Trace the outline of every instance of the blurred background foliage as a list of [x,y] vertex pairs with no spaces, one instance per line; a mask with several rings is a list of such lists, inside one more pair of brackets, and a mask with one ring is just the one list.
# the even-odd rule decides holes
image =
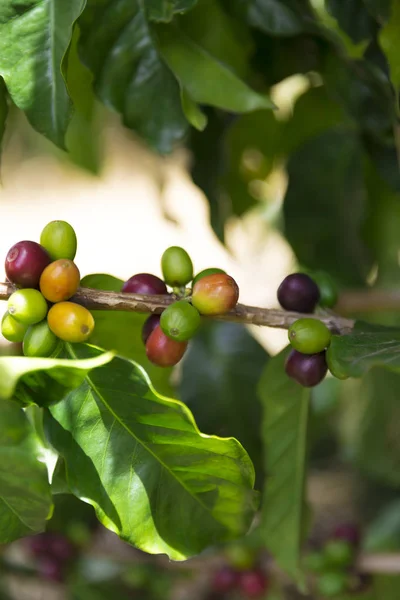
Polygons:
[[[111,274],[87,276],[84,285],[119,291],[123,280],[139,270],[159,272],[158,259],[166,246],[177,243],[190,250],[198,269],[216,265],[228,270],[239,282],[242,300],[254,305],[276,305],[275,292],[281,278],[296,267],[328,270],[341,290],[398,290],[400,245],[399,99],[400,77],[400,3],[396,0],[208,0],[169,2],[150,0],[145,13],[140,2],[88,1],[82,16],[76,0],[67,19],[78,20],[67,56],[58,55],[75,112],[68,123],[69,97],[61,92],[57,102],[58,125],[52,122],[48,90],[60,84],[61,72],[50,82],[42,78],[47,66],[38,59],[41,38],[29,49],[27,16],[14,31],[8,27],[9,9],[18,13],[17,3],[7,0],[0,10],[0,99],[0,128],[3,189],[0,193],[3,253],[17,238],[32,237],[32,223],[38,229],[53,217],[72,221],[82,242],[79,257],[84,271]],[[302,512],[301,527],[312,524],[310,541],[324,539],[338,522],[353,521],[363,528],[363,551],[400,553],[400,510],[399,375],[375,368],[358,380],[327,379],[312,392],[307,420],[308,432],[299,449],[308,458],[307,505]],[[207,323],[193,342],[185,360],[174,372],[149,365],[139,339],[143,316],[98,313],[94,342],[143,364],[158,391],[188,403],[202,432],[235,437],[247,448],[257,470],[257,489],[268,489],[268,463],[261,426],[262,402],[269,402],[258,383],[270,356],[285,345],[285,335],[224,323]],[[66,537],[74,549],[61,575],[46,571],[46,563],[22,541],[0,549],[3,598],[70,598],[77,600],[110,598],[223,598],[211,590],[212,573],[231,559],[219,550],[181,566],[148,557],[123,545],[96,525],[92,509],[64,493],[59,495],[49,529]],[[399,579],[382,575],[351,596],[371,600],[398,600]],[[266,596],[271,600],[326,597],[312,592],[300,596],[290,583],[279,577]],[[372,310],[349,315],[388,325],[400,325],[399,311],[381,312]],[[290,468],[296,453],[283,458],[282,497],[295,494]],[[255,529],[240,545],[255,547],[265,570],[275,576]],[[29,52],[25,70],[11,71],[21,35],[20,53]],[[277,432],[290,437],[290,424],[298,419],[299,404],[287,413],[288,428]],[[18,353],[19,349],[2,344],[2,353]],[[53,35],[43,15],[43,36]],[[29,76],[35,83],[29,90],[23,85]]]

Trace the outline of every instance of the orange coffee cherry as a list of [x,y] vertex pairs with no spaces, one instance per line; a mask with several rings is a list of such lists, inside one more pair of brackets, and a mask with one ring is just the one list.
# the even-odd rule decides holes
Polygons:
[[48,324],[52,332],[59,338],[67,342],[74,343],[85,342],[90,336],[93,331],[95,324],[93,317],[87,309],[77,304],[70,302],[61,302],[54,305],[50,310],[47,316]]
[[40,279],[40,288],[41,292],[46,299],[54,304],[60,302],[70,299],[76,292],[80,282],[80,272],[74,262],[68,259],[60,259],[53,262],[44,269]]

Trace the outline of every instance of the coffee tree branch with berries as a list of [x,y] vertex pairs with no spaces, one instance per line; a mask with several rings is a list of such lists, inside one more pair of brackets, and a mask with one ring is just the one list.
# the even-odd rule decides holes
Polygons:
[[[10,250],[1,242],[7,280],[0,284],[0,299],[5,303],[0,332],[9,343],[0,357],[0,569],[9,569],[2,547],[22,538],[35,571],[54,582],[67,581],[81,537],[74,532],[67,541],[54,527],[62,497],[96,514],[96,520],[128,546],[178,563],[199,555],[202,567],[212,557],[206,586],[189,593],[190,600],[291,599],[390,600],[398,598],[399,580],[384,574],[399,572],[400,532],[400,445],[398,441],[400,371],[399,268],[400,232],[399,52],[400,12],[398,0],[77,0],[2,0],[0,7],[0,143],[4,158],[21,148],[21,161],[37,152],[101,175],[106,150],[104,131],[130,130],[157,166],[158,183],[163,183],[164,155],[180,149],[194,184],[203,191],[214,233],[224,244],[232,221],[254,225],[252,245],[283,238],[292,251],[296,264],[277,289],[277,307],[247,306],[239,302],[244,283],[212,263],[198,273],[187,251],[176,244],[164,250],[158,274],[137,273],[125,281],[103,272],[81,276],[75,229],[64,220],[52,221],[32,240],[17,241]],[[154,600],[166,595],[154,588],[164,575],[159,571],[138,579],[120,578],[104,597],[130,593]],[[288,344],[273,357],[256,341],[247,325],[287,329]],[[261,264],[251,271],[265,289],[270,288],[270,273]],[[98,597],[87,580],[83,593],[72,591],[72,598]],[[10,167],[6,159],[3,177],[6,191]]]

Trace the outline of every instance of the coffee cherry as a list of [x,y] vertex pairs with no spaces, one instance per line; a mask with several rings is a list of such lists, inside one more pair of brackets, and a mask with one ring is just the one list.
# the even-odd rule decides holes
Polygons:
[[56,220],[51,222],[46,225],[41,234],[40,241],[41,245],[46,249],[53,261],[60,259],[68,259],[73,261],[75,257],[77,248],[77,239],[76,234],[72,226],[68,222]]
[[286,374],[305,387],[313,387],[323,380],[327,372],[327,367],[325,357],[325,352],[321,352],[317,354],[307,355],[301,353],[292,349],[286,361],[285,368]]
[[317,584],[317,589],[319,593],[324,597],[334,597],[342,593],[346,590],[347,582],[348,579],[347,574],[339,571],[329,571],[322,574],[318,577]]
[[7,311],[2,318],[1,329],[2,334],[4,338],[10,342],[19,343],[23,341],[28,326],[15,320]]
[[212,590],[221,594],[224,594],[234,590],[237,586],[238,582],[238,574],[232,568],[228,567],[222,567],[215,572],[213,576],[212,583]]
[[190,257],[184,249],[176,246],[172,246],[165,251],[162,256],[161,263],[163,276],[166,283],[172,287],[185,286],[193,277],[193,265]]
[[147,340],[156,327],[159,326],[160,322],[160,315],[152,314],[154,315],[149,316],[144,323],[142,329],[142,340],[145,345],[147,341]]
[[314,551],[306,555],[304,559],[304,566],[306,569],[315,573],[319,573],[326,570],[327,564],[326,560],[322,552]]
[[157,326],[150,335],[146,343],[146,353],[148,358],[152,363],[161,367],[168,367],[176,365],[182,358],[187,348],[187,342],[181,342],[173,340],[166,335],[165,335],[160,326]]
[[45,320],[37,324],[29,327],[25,335],[23,342],[23,352],[25,356],[32,357],[47,357],[54,356],[61,347],[61,342],[50,329],[46,320]]
[[169,306],[162,313],[160,321],[160,326],[162,330],[167,336],[173,340],[181,342],[186,341],[193,337],[200,325],[201,321],[200,315],[197,309],[186,301],[184,300],[180,300]]
[[323,271],[312,272],[311,276],[312,278],[319,288],[320,296],[319,302],[320,306],[328,308],[333,308],[337,302],[338,298],[338,292],[337,287],[332,277],[327,273]]
[[126,293],[145,294],[151,295],[162,294],[167,294],[168,292],[166,285],[160,278],[154,275],[145,273],[141,273],[133,276],[126,281],[123,286],[121,291]]
[[8,252],[5,263],[5,270],[7,278],[13,283],[19,286],[27,288],[34,288],[38,287],[41,274],[45,268],[50,262],[50,257],[46,250],[40,245],[32,241],[21,241],[14,245]]
[[47,302],[43,296],[38,290],[29,288],[16,291],[10,297],[8,301],[8,311],[11,316],[18,321],[26,325],[32,325],[40,322],[45,318],[48,310]]
[[307,313],[313,312],[319,300],[320,296],[318,287],[311,277],[303,273],[297,273],[287,276],[279,286],[277,294],[280,305],[286,310]]
[[260,598],[264,596],[268,588],[268,580],[264,572],[258,569],[253,569],[255,570],[245,571],[239,574],[238,585],[243,594],[249,598]]
[[192,287],[194,286],[197,281],[206,276],[216,274],[223,274],[227,273],[223,270],[219,268],[207,268],[198,273],[194,278],[192,283]]
[[214,274],[203,277],[194,285],[192,293],[192,304],[202,315],[217,315],[226,313],[236,306],[239,296],[239,289],[234,279],[226,274]]
[[251,569],[254,565],[256,561],[256,550],[242,543],[232,543],[227,546],[224,553],[231,566],[238,570],[247,570]]
[[52,556],[43,556],[39,562],[38,567],[38,572],[41,577],[49,581],[58,582],[62,582],[64,578],[64,571],[63,566],[57,558]]
[[289,341],[295,350],[304,354],[315,354],[322,351],[329,346],[331,338],[331,333],[324,323],[318,320],[310,318],[302,318],[293,323],[289,329],[288,334]]
[[76,292],[79,286],[80,280],[80,273],[75,263],[68,259],[59,259],[46,267],[41,276],[40,281],[40,290],[44,297],[50,302],[55,303],[70,299]]
[[360,542],[360,532],[359,528],[355,525],[351,523],[342,523],[335,528],[333,534],[333,538],[342,540],[346,541],[354,547],[358,546]]
[[341,539],[335,539],[327,542],[324,548],[324,556],[327,563],[332,567],[349,567],[353,563],[354,557],[354,551],[353,546],[346,541]]
[[70,302],[61,302],[54,305],[50,310],[47,318],[49,327],[54,334],[63,341],[73,343],[79,343],[87,341],[93,331],[95,324],[93,317],[87,309],[77,304]]

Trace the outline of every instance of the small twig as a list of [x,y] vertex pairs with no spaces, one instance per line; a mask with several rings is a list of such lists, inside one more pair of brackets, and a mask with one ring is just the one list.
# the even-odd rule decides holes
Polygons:
[[[80,288],[72,300],[91,310],[105,310],[160,314],[167,306],[174,302],[175,297],[171,295],[147,295],[131,294],[97,290],[86,288]],[[333,331],[341,334],[350,332],[354,325],[353,320],[334,315],[303,314],[276,309],[270,309],[247,306],[239,304],[233,310],[223,315],[212,317],[220,320],[278,328],[288,329],[293,322],[302,317],[312,317],[325,323]],[[15,290],[13,285],[5,283],[0,283],[0,300],[7,300]]]

